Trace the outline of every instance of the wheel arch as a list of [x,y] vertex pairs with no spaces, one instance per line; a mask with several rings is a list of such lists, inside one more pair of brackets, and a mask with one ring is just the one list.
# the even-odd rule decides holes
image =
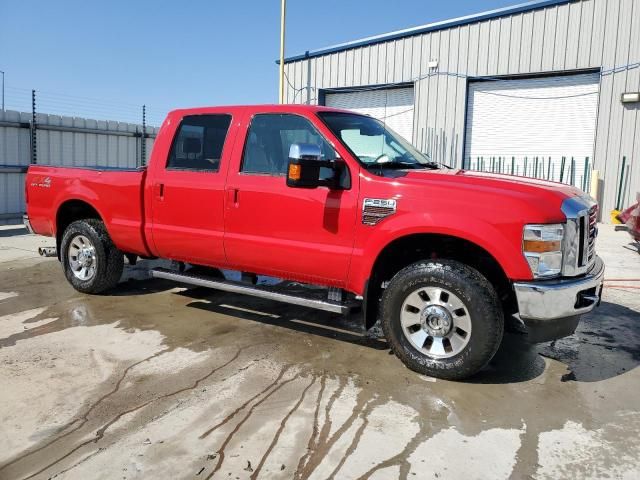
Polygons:
[[418,261],[438,258],[456,260],[477,270],[486,277],[494,287],[505,309],[511,310],[515,304],[509,276],[496,256],[485,247],[462,236],[440,233],[421,232],[408,234],[394,238],[381,248],[372,263],[364,290],[364,303],[363,307],[365,327],[369,329],[376,323],[378,314],[378,304],[383,288],[383,284],[391,279],[398,271],[407,266]]
[[68,199],[61,203],[57,208],[55,225],[56,229],[56,242],[58,257],[60,260],[60,249],[62,238],[67,227],[74,221],[88,218],[100,220],[104,223],[104,218],[96,208],[89,202],[83,199],[75,198]]

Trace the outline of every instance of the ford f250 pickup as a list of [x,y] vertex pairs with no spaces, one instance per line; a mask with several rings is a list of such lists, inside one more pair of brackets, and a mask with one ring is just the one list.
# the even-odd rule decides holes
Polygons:
[[[573,334],[581,316],[599,304],[605,267],[595,252],[597,206],[591,198],[572,186],[533,179],[452,169],[434,162],[378,120],[351,112],[315,106],[278,105],[183,109],[170,112],[159,131],[148,166],[126,171],[30,165],[26,179],[27,213],[24,223],[35,233],[56,237],[58,257],[67,280],[80,292],[96,294],[115,288],[122,274],[125,257],[132,264],[139,258],[169,258],[173,267],[152,269],[151,276],[340,313],[360,309],[366,330],[379,320],[390,349],[412,370],[435,377],[458,380],[476,373],[490,361],[501,343],[506,321],[515,321],[535,343]],[[308,284],[310,288],[287,289],[254,280],[260,275],[282,279],[282,285]],[[221,275],[222,270],[241,272],[240,280]]]

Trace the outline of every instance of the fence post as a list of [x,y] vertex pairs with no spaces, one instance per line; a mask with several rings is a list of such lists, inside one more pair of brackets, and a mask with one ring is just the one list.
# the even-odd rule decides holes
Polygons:
[[32,89],[32,107],[31,134],[31,164],[37,164],[37,131],[36,108],[36,93],[35,89]]
[[589,164],[589,157],[586,157],[585,160],[583,178],[582,186],[584,187],[582,189],[585,193],[587,190],[587,180]]
[[571,167],[570,184],[573,186],[575,186],[576,174],[575,170],[576,168],[575,159],[573,156],[571,159]]
[[136,143],[135,148],[135,162],[136,168],[140,167],[140,161],[141,145],[139,149],[139,147],[138,143],[141,136],[138,126],[136,124],[135,139]]
[[141,161],[143,166],[146,165],[146,105],[142,105],[142,132],[141,155]]
[[619,185],[617,195],[615,207],[616,210],[622,210],[622,193],[624,185],[625,172],[626,164],[626,156],[623,156],[622,160],[622,164],[619,181]]

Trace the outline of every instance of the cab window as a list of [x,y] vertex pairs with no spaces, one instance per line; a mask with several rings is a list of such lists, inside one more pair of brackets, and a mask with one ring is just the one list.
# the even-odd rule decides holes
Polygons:
[[203,115],[185,116],[182,121],[173,143],[167,163],[167,169],[212,172],[218,172],[225,141],[231,121],[231,116],[223,114]]

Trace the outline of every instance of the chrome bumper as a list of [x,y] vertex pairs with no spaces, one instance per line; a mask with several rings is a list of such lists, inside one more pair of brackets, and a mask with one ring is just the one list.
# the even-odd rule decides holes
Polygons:
[[517,300],[520,318],[524,321],[530,320],[538,322],[555,320],[578,316],[589,312],[599,304],[601,295],[605,269],[603,261],[597,256],[593,267],[584,275],[576,278],[527,282],[517,282],[513,284]]
[[24,225],[31,234],[35,234],[35,233],[32,228],[29,218],[27,214],[24,214],[23,217],[23,223]]

